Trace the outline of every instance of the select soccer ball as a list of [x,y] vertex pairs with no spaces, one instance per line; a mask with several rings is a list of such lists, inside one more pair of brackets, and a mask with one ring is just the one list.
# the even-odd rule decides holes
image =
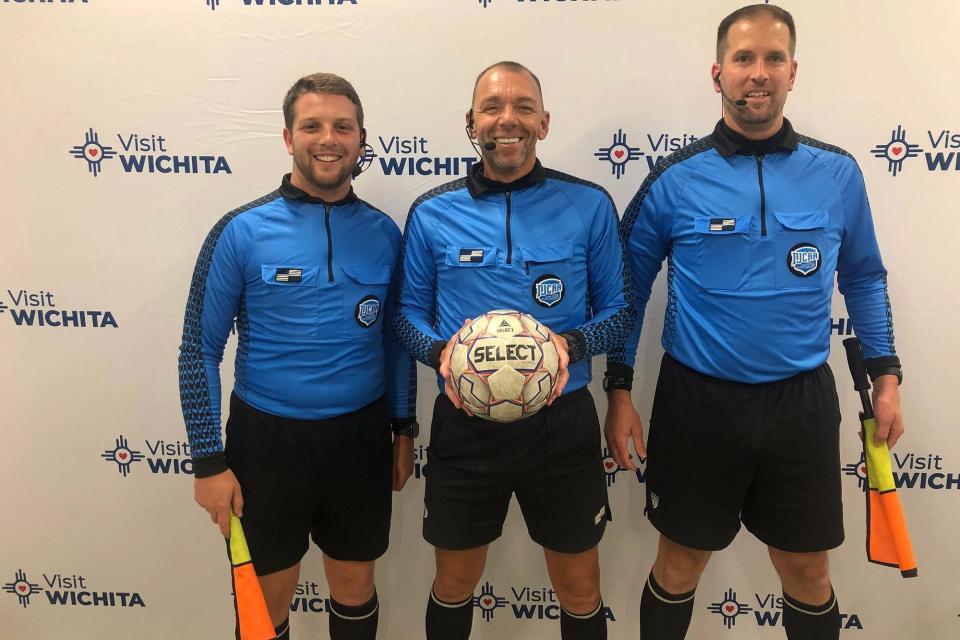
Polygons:
[[459,332],[451,353],[451,378],[457,393],[467,409],[476,416],[496,422],[512,422],[529,416],[540,410],[549,398],[557,381],[558,354],[550,332],[532,316],[514,310],[494,310],[478,317]]

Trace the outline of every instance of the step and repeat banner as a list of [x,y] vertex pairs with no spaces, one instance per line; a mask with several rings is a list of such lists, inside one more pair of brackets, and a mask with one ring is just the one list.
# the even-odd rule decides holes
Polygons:
[[[515,58],[539,75],[552,126],[538,153],[545,165],[599,183],[612,194],[621,212],[657,159],[710,132],[721,111],[710,77],[717,22],[741,3],[737,0],[1,0],[0,5],[0,125],[4,194],[0,220],[0,498],[0,639],[232,638],[233,611],[224,541],[193,499],[192,467],[179,407],[176,364],[186,297],[197,252],[208,230],[224,213],[274,189],[292,164],[282,142],[281,98],[298,77],[316,71],[338,72],[357,86],[367,114],[369,168],[354,184],[358,194],[402,222],[418,194],[461,175],[477,160],[463,130],[475,74],[494,61]],[[842,637],[866,640],[946,640],[960,637],[960,559],[954,550],[960,525],[960,451],[955,414],[960,312],[956,259],[960,225],[960,91],[950,70],[960,9],[954,0],[929,0],[909,5],[891,0],[783,0],[797,19],[799,74],[786,111],[799,132],[843,147],[856,157],[865,175],[886,265],[905,377],[902,394],[908,432],[895,451],[893,468],[915,544],[921,576],[911,581],[865,560],[863,469],[856,429],[858,404],[839,343],[853,331],[838,294],[832,321],[833,364],[844,408],[842,451],[847,543],[830,556],[842,613]],[[779,582],[760,543],[744,531],[727,551],[714,556],[697,591],[691,639],[750,640],[783,637]],[[557,638],[559,609],[538,548],[530,542],[515,504],[476,593],[473,638]],[[644,473],[627,472],[607,458],[606,469],[614,519],[601,546],[603,587],[611,639],[638,638],[639,594],[656,550],[657,535],[643,516]],[[427,425],[417,444],[418,473],[396,499],[390,551],[376,568],[381,601],[381,639],[422,639],[423,613],[433,574],[433,550],[420,538]],[[328,594],[317,549],[305,558],[291,617],[295,638],[326,638]],[[662,279],[654,289],[641,342],[634,400],[647,419],[658,365],[665,294]],[[428,423],[435,389],[432,375],[420,367],[419,417]],[[232,342],[224,359],[225,391],[232,377]],[[602,414],[606,407],[596,379],[591,385]]]

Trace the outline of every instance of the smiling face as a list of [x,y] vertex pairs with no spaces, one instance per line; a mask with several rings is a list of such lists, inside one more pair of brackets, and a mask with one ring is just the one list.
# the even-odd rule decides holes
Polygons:
[[494,67],[480,78],[475,89],[473,103],[473,127],[470,135],[477,139],[481,147],[492,140],[497,145],[492,151],[482,150],[483,169],[485,177],[502,182],[509,182],[524,176],[532,170],[536,161],[536,142],[546,137],[549,127],[549,113],[544,110],[540,90],[532,76],[523,70],[516,71],[501,67]]
[[[790,32],[786,24],[767,15],[762,15],[755,18],[740,20],[731,25],[727,35],[726,48],[720,61],[712,66],[711,77],[716,78],[720,74],[719,86],[714,90],[723,95],[724,122],[732,129],[749,138],[762,139],[773,135],[781,128],[783,120],[783,109],[789,92],[793,87],[796,77],[797,63],[790,52]],[[743,99],[746,105],[737,105],[733,102]]]
[[284,138],[288,151],[295,161],[290,182],[310,195],[330,202],[342,199],[349,193],[353,170],[357,162],[361,148],[361,131],[357,119],[356,107],[346,96],[331,94],[308,92],[300,96],[294,104],[294,116],[291,128],[284,128]]

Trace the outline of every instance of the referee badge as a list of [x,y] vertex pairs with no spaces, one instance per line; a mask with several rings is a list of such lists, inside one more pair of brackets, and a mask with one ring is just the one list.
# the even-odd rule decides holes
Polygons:
[[552,307],[559,303],[563,298],[564,294],[564,283],[557,275],[547,274],[538,278],[533,285],[532,290],[533,297],[538,304],[545,307]]
[[368,328],[376,322],[380,314],[381,304],[378,298],[371,295],[360,300],[357,304],[355,310],[355,318],[359,325],[364,328]]
[[791,273],[799,277],[809,277],[819,270],[821,263],[821,254],[819,249],[815,245],[808,243],[802,243],[796,245],[790,249],[787,258],[787,265]]
[[459,256],[459,262],[464,263],[483,263],[484,249],[460,249]]
[[735,230],[736,224],[736,218],[711,218],[709,222],[709,232],[726,232]]
[[302,281],[303,270],[300,268],[281,268],[276,268],[275,279],[276,282],[292,283],[298,283]]

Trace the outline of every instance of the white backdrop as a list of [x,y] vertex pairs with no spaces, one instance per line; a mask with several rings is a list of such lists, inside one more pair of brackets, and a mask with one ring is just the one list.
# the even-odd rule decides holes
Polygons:
[[[186,294],[197,251],[210,226],[225,212],[273,189],[291,164],[282,143],[281,97],[297,77],[323,69],[351,79],[364,101],[374,165],[355,183],[358,193],[402,222],[416,195],[455,176],[432,170],[473,155],[462,130],[475,73],[498,59],[517,59],[539,74],[553,122],[539,155],[547,165],[602,184],[622,210],[663,148],[658,139],[706,135],[720,113],[709,75],[717,23],[739,0],[276,0],[1,0],[0,5],[0,126],[5,199],[0,216],[0,421],[5,445],[0,451],[0,638],[232,638],[229,572],[221,538],[194,502],[177,389],[176,358]],[[960,293],[954,273],[960,170],[960,95],[952,68],[960,9],[954,0],[929,0],[909,6],[893,0],[784,0],[799,24],[799,77],[786,109],[798,131],[844,147],[858,159],[866,178],[890,279],[899,349],[907,373],[902,392],[908,428],[894,464],[918,557],[921,578],[904,582],[895,571],[865,562],[863,497],[858,485],[857,404],[838,343],[848,328],[839,296],[834,311],[834,364],[845,408],[843,448],[847,543],[831,556],[847,637],[874,640],[960,638],[960,560],[950,549],[959,526],[960,455],[949,387],[958,360]],[[699,589],[689,638],[742,640],[779,637],[779,584],[759,543],[745,533],[710,563]],[[503,538],[495,545],[484,580],[503,606],[475,611],[474,638],[558,638],[555,604],[540,555],[513,508]],[[655,551],[656,533],[643,517],[643,487],[631,473],[614,470],[609,479],[614,520],[602,544],[603,583],[612,639],[637,638],[639,595]],[[433,571],[431,549],[420,539],[423,481],[415,478],[396,500],[390,552],[378,565],[382,639],[421,639],[423,610]],[[293,625],[296,638],[326,638],[325,585],[318,551],[306,557]],[[642,416],[648,416],[659,358],[664,296],[662,281],[656,286],[641,344],[634,397]],[[611,147],[618,132],[642,155],[621,168],[595,155]],[[421,368],[420,417],[429,420],[433,378]],[[392,175],[385,169],[423,157],[424,174]],[[392,137],[422,140],[415,154],[386,148]],[[742,613],[728,618],[709,609],[730,595]],[[890,144],[899,126],[906,138]]]

